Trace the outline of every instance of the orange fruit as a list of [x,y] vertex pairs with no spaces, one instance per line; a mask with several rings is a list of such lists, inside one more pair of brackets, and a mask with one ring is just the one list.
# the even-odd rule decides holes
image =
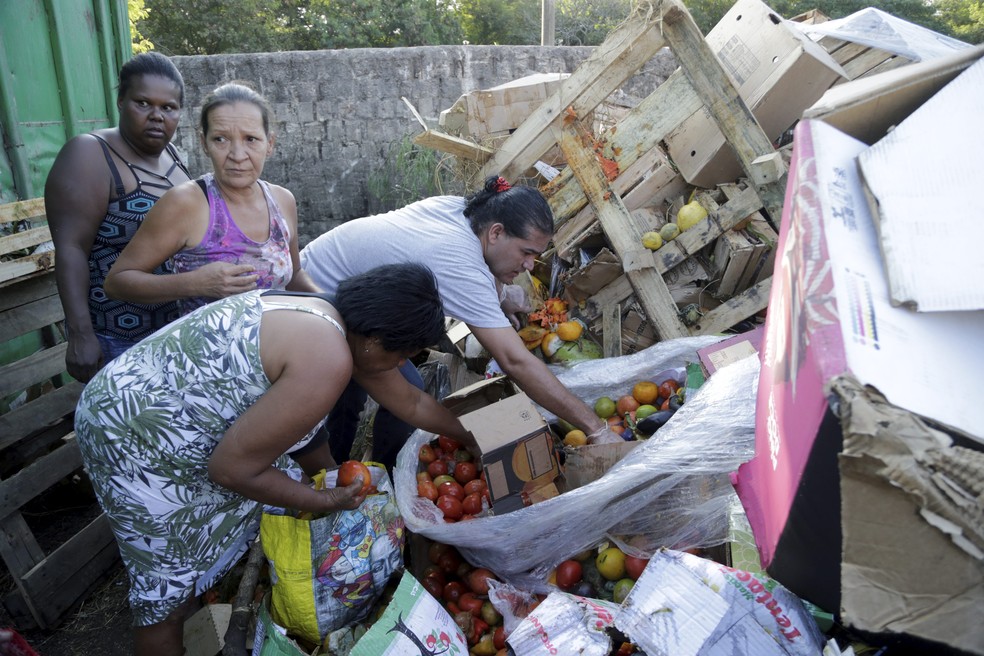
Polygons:
[[624,395],[617,400],[616,407],[616,413],[624,417],[627,413],[636,410],[641,404],[631,395]]
[[574,429],[566,434],[563,440],[563,445],[575,447],[587,444],[587,437],[585,433],[578,429]]
[[574,320],[570,320],[558,324],[555,332],[563,341],[575,341],[580,337],[583,331],[583,327],[581,323]]
[[657,384],[651,381],[640,381],[633,386],[632,393],[633,398],[641,405],[651,404],[655,401],[659,394],[659,388]]

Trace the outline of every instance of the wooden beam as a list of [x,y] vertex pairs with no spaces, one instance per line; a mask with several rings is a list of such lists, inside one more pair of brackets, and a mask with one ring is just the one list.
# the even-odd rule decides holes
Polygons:
[[[602,154],[616,163],[619,171],[626,170],[638,159],[646,156],[650,151],[659,148],[659,143],[688,117],[701,108],[701,101],[690,82],[682,72],[677,70],[643,101],[622,118],[615,128],[606,131],[599,138]],[[547,196],[555,216],[555,224],[560,227],[586,205],[586,200],[571,170],[566,169],[543,188],[543,193]]]
[[0,204],[0,223],[10,223],[25,220],[30,220],[46,217],[44,198],[29,199],[31,200],[18,201],[10,203]]
[[558,141],[564,115],[569,107],[578,116],[586,116],[607,98],[654,56],[666,42],[661,34],[658,12],[646,12],[640,9],[611,33],[575,71],[561,84],[560,89],[549,97],[498,147],[494,156],[483,168],[480,177],[498,174],[511,181],[516,180]]
[[604,307],[602,311],[603,353],[603,357],[618,357],[622,355],[621,325],[621,307],[618,303]]
[[495,152],[491,149],[458,137],[434,130],[427,130],[413,138],[413,143],[451,154],[460,158],[475,161],[481,164],[489,160]]
[[594,208],[606,236],[622,263],[636,296],[646,315],[661,339],[667,339],[689,335],[689,332],[679,319],[677,308],[664,281],[656,270],[652,252],[642,246],[640,240],[641,234],[636,227],[633,219],[617,194],[611,189],[606,175],[596,157],[593,135],[578,121],[570,121],[561,131],[560,146],[584,193]]
[[767,307],[771,291],[772,277],[770,276],[741,293],[727,300],[721,305],[706,313],[692,329],[692,334],[716,334],[730,328]]
[[780,221],[785,185],[777,181],[760,180],[755,177],[762,172],[755,159],[775,153],[771,142],[742,98],[700,32],[688,11],[678,0],[663,0],[664,14],[663,32],[681,67],[737,157],[750,181],[757,185],[765,207],[775,222]]

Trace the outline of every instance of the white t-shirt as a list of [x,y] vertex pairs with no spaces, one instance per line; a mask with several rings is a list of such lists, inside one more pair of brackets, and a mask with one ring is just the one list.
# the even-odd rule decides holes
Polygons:
[[483,257],[481,244],[464,215],[465,199],[458,196],[436,196],[419,201],[394,211],[348,221],[316,238],[300,252],[301,266],[326,293],[334,294],[342,280],[385,264],[420,263],[430,268],[435,275],[446,314],[471,326],[482,328],[511,327],[510,322],[502,312],[494,278]]

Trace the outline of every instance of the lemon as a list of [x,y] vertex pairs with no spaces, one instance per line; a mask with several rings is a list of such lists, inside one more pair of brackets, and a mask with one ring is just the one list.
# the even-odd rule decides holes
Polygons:
[[599,553],[596,559],[596,565],[599,572],[609,581],[616,581],[625,577],[625,554],[617,547],[608,547]]
[[594,409],[595,413],[599,418],[606,419],[610,417],[615,413],[616,407],[615,401],[609,397],[605,396],[598,399],[597,400],[594,405]]
[[577,428],[568,432],[563,439],[563,444],[567,446],[577,447],[587,444],[587,437],[585,433]]
[[578,321],[574,320],[570,320],[558,324],[555,332],[563,341],[576,341],[582,334],[584,326]]
[[696,201],[691,201],[682,207],[679,211],[677,217],[677,225],[681,231],[685,231],[692,227],[707,217],[708,213],[705,208]]
[[643,234],[642,241],[643,246],[648,249],[654,251],[659,249],[663,243],[663,239],[659,232],[651,231]]
[[680,229],[676,223],[671,222],[664,225],[660,230],[660,234],[664,241],[669,241],[677,237],[680,233]]
[[628,595],[634,585],[635,581],[630,578],[623,578],[616,581],[613,591],[613,601],[616,603],[621,603]]

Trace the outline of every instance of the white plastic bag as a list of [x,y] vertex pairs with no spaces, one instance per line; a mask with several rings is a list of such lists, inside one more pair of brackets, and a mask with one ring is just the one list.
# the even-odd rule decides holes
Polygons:
[[[559,496],[504,515],[481,517],[466,522],[447,524],[433,502],[416,495],[417,451],[435,436],[416,430],[399,454],[394,476],[398,506],[409,530],[436,541],[455,546],[472,565],[488,567],[506,581],[527,590],[542,588],[552,566],[606,539],[633,531],[650,530],[652,542],[663,545],[712,546],[698,543],[703,530],[716,536],[716,545],[727,539],[727,505],[732,493],[727,475],[752,456],[754,449],[754,409],[759,363],[754,357],[721,369],[650,439],[640,444],[600,479]],[[586,402],[654,374],[696,360],[696,350],[720,340],[719,336],[669,340],[629,356],[584,362],[560,373],[561,382]]]

